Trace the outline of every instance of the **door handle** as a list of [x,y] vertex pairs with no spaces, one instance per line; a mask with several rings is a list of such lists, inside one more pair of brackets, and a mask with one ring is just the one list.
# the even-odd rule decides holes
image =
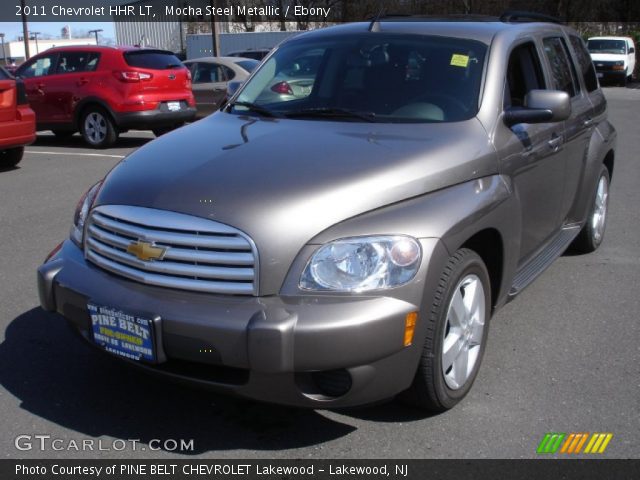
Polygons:
[[563,142],[563,140],[562,136],[555,136],[550,140],[548,142],[549,147],[556,151],[559,149]]
[[77,82],[77,85],[80,86],[87,84],[89,82],[88,79],[84,78],[80,78]]
[[588,118],[583,121],[583,125],[584,127],[588,127],[592,126],[594,122],[592,118]]

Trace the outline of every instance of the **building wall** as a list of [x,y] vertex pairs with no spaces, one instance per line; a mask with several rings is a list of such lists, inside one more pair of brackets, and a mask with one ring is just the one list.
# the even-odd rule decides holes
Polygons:
[[173,21],[157,21],[119,22],[114,18],[116,41],[117,45],[137,45],[151,47],[155,47],[176,52],[178,52],[184,49],[184,37],[182,34],[181,22]]
[[[39,39],[36,46],[35,40],[30,40],[29,45],[30,55],[33,56],[50,48],[58,46],[87,45],[96,45],[95,37],[88,38],[56,39],[45,40],[43,39]],[[7,60],[11,58],[17,62],[15,63],[20,63],[25,60],[25,54],[24,43],[21,41],[14,41],[10,42],[5,42],[5,52]]]
[[[290,31],[284,32],[277,31],[273,32],[257,32],[235,33],[220,33],[220,48],[222,56],[239,50],[273,48],[287,38],[298,33],[294,31]],[[212,38],[211,34],[202,34],[186,35],[187,58],[190,59],[213,55]]]

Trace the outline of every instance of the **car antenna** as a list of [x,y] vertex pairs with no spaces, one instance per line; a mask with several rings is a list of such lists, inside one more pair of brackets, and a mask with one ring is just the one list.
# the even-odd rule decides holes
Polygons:
[[369,26],[368,31],[373,32],[379,32],[380,30],[380,24],[379,19],[384,16],[384,6],[381,6],[381,7],[377,14],[372,20]]

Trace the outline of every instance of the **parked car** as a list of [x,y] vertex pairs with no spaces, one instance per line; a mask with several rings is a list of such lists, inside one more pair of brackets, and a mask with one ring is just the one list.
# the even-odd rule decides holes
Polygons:
[[[320,408],[360,405],[401,395],[406,401],[438,412],[453,407],[469,392],[483,358],[491,315],[521,292],[570,246],[583,253],[597,250],[604,238],[617,135],[607,118],[607,106],[583,41],[574,30],[559,24],[528,21],[521,14],[490,22],[384,18],[307,32],[284,42],[249,78],[221,111],[139,148],[87,192],[77,207],[70,238],[57,247],[38,270],[40,301],[44,310],[60,312],[88,343],[147,371],[232,394],[275,403]],[[259,99],[285,67],[318,51],[322,52],[310,94],[296,100]]]
[[197,111],[197,117],[201,118],[212,113],[221,106],[226,97],[228,81],[244,81],[259,64],[257,60],[239,57],[204,57],[183,62],[190,71],[192,76],[192,88],[196,103]]
[[235,51],[227,55],[233,57],[238,57],[249,58],[254,59],[260,61],[264,58],[270,53],[271,49],[245,49],[247,50]]
[[85,46],[69,46],[49,49],[33,57],[18,68],[16,75],[24,80],[29,101],[37,116],[37,130],[52,130],[58,137],[68,137],[79,131],[88,145],[98,148],[107,148],[116,141],[120,132],[130,129],[149,129],[158,135],[192,120],[196,113],[189,70],[170,52],[162,50],[130,47]]
[[25,92],[24,82],[16,79],[4,69],[0,67],[0,169],[6,169],[14,167],[21,161],[24,151],[24,146],[33,142],[36,138],[35,129],[35,114],[29,106]]
[[625,85],[632,79],[634,72],[636,63],[635,54],[635,45],[632,39],[628,37],[593,37],[588,39],[587,45],[596,69],[598,78],[605,80],[614,80]]

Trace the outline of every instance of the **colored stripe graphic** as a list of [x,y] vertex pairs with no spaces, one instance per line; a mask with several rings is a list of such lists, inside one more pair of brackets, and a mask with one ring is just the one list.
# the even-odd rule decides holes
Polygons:
[[594,433],[588,443],[585,449],[584,453],[599,454],[604,453],[607,447],[613,436],[613,434],[609,433]]
[[[568,434],[564,433],[550,432],[545,434],[537,448],[537,454],[552,454],[556,453],[569,454],[580,454],[581,452],[587,454],[600,454],[604,453],[613,436],[613,433],[595,433],[591,434],[587,432],[574,432]],[[586,442],[586,447],[582,450]]]
[[587,439],[589,435],[588,433],[571,433],[567,438],[562,447],[560,453],[576,454],[580,453],[582,447]]
[[537,454],[552,454],[556,452],[560,446],[562,441],[566,435],[565,433],[546,433],[539,445],[537,449]]

